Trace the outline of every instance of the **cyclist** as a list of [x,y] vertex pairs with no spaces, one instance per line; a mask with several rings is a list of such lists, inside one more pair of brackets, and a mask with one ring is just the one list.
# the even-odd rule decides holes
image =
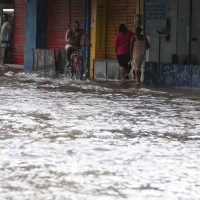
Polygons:
[[80,27],[80,23],[78,21],[74,21],[73,23],[73,27],[68,29],[66,33],[65,39],[66,43],[65,49],[66,51],[67,65],[69,66],[70,57],[73,51],[79,49],[80,52],[79,52],[81,56],[83,56],[82,52],[80,48],[85,42],[90,46],[91,46],[91,44],[87,35],[84,30]]

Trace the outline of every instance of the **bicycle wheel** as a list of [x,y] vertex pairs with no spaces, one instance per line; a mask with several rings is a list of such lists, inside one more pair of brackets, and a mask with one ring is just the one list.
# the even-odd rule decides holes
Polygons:
[[71,78],[74,79],[82,79],[82,70],[83,66],[82,68],[83,65],[82,60],[80,58],[79,59],[75,53],[73,56],[72,54],[71,61]]
[[75,78],[78,79],[82,79],[82,75],[83,71],[82,72],[83,64],[81,59],[77,59],[76,64],[75,72],[74,75],[75,73]]
[[71,78],[75,78],[74,77],[76,70],[77,56],[77,54],[76,53],[72,53],[71,58],[70,56],[70,60],[71,72],[70,70],[71,74]]

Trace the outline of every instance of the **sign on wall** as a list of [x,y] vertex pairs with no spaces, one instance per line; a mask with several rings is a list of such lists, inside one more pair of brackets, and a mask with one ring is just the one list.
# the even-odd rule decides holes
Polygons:
[[145,11],[146,17],[145,21],[146,35],[151,36],[157,36],[159,31],[161,34],[165,34],[166,24],[166,0],[145,0]]

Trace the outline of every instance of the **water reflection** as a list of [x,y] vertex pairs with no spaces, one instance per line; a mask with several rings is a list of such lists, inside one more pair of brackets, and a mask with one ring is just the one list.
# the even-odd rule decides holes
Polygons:
[[56,78],[46,78],[33,74],[29,74],[22,72],[13,72],[8,70],[1,73],[0,78],[0,147],[1,151],[0,158],[0,199],[23,199],[96,200],[137,199],[141,200],[152,199],[199,199],[200,180],[199,159],[200,155],[199,150],[200,142],[199,138],[200,118],[200,98],[198,90],[159,88],[147,86],[135,87],[132,83],[100,82],[68,80],[64,77]]

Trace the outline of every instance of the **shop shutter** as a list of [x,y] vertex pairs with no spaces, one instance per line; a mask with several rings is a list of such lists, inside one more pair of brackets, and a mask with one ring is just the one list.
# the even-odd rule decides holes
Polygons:
[[25,32],[25,3],[27,3],[23,0],[15,0],[15,13],[14,18],[15,22],[14,37],[14,63],[17,64],[24,64],[24,50]]
[[47,48],[52,48],[57,50],[64,47],[64,39],[66,30],[69,26],[70,22],[69,23],[70,18],[69,11],[69,0],[57,0],[55,3],[55,0],[48,0],[47,9]]
[[84,23],[84,0],[71,0],[71,23],[73,23],[73,21],[79,21],[82,27],[83,27]]
[[83,19],[84,9],[83,0],[56,0],[58,1],[52,0],[47,0],[47,48],[52,48],[56,50],[56,54],[58,54],[59,50],[64,48],[65,46],[65,38],[66,30],[70,27],[72,22],[77,19],[82,25]]
[[114,59],[116,58],[114,48],[114,39],[115,35],[118,31],[118,27],[120,23],[122,23],[126,24],[127,28],[132,31],[134,30],[134,18],[136,14],[136,10],[138,5],[138,0],[120,0],[118,1],[114,0],[110,0],[108,1],[107,2],[107,30],[106,39],[107,37],[106,44],[106,58],[109,59]]

